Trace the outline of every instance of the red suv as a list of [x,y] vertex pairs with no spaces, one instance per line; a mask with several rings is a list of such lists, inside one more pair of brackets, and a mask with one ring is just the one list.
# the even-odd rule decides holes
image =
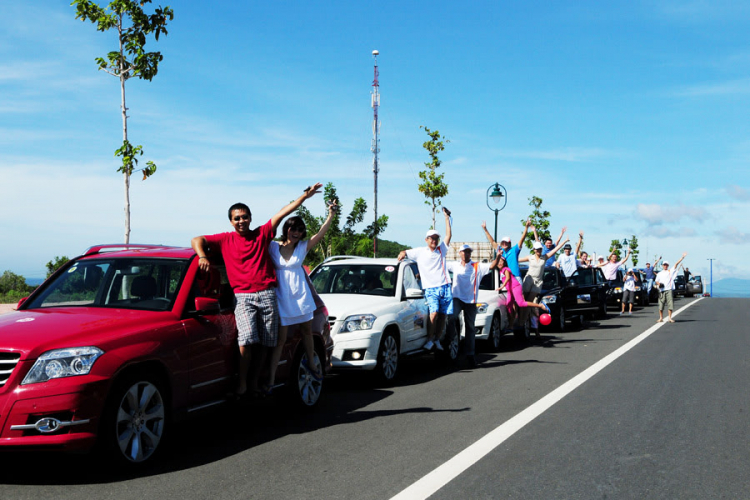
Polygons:
[[[148,245],[103,245],[89,248],[84,255],[70,261],[27,298],[19,302],[18,311],[0,316],[0,449],[44,448],[83,451],[98,443],[125,463],[142,463],[152,458],[172,421],[226,401],[236,385],[238,361],[237,334],[233,309],[234,297],[220,257],[213,256],[210,273],[201,273],[193,249]],[[293,398],[303,406],[314,406],[318,401],[323,387],[304,366],[305,353],[298,330],[290,333],[277,373],[277,381],[287,385]],[[313,324],[316,358],[328,370],[333,345],[324,304],[320,300]]]

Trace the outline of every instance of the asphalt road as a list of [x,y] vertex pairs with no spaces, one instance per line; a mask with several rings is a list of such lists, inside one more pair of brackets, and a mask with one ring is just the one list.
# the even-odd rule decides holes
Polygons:
[[[441,367],[429,356],[407,360],[394,387],[378,387],[367,377],[352,373],[328,376],[322,404],[312,413],[301,413],[272,398],[246,408],[223,409],[177,427],[159,463],[146,470],[124,473],[85,457],[48,454],[1,454],[0,483],[3,498],[160,498],[361,498],[384,499],[397,495],[448,461],[527,408],[655,325],[656,311],[652,305],[627,317],[616,316],[564,334],[544,334],[542,341],[527,346],[507,337],[499,354],[481,353],[482,368]],[[663,324],[653,333],[465,468],[453,469],[451,479],[435,488],[434,498],[750,498],[750,419],[750,355],[750,340],[746,334],[750,302],[743,299],[702,299],[677,315],[675,324]],[[699,299],[681,299],[675,303],[676,310]]]

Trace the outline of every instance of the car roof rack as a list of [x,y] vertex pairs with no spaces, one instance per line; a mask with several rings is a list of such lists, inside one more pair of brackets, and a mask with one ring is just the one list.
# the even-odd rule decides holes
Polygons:
[[348,255],[338,255],[336,256],[331,256],[325,259],[321,264],[327,263],[336,260],[360,259],[368,259],[369,257],[358,256]]
[[123,250],[140,249],[176,248],[178,247],[164,245],[162,244],[103,244],[90,247],[84,252],[83,256],[87,256],[107,252],[111,252]]

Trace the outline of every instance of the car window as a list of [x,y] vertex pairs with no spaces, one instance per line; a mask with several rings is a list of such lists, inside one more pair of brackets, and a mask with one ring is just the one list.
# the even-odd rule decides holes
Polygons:
[[402,294],[405,294],[405,289],[422,289],[421,282],[418,271],[418,267],[414,264],[406,265],[404,269],[403,280],[403,287]]
[[557,274],[555,269],[546,269],[544,274],[543,281],[542,289],[548,290],[549,289],[554,288],[558,286],[557,281]]
[[397,266],[377,264],[339,264],[335,265],[321,265],[311,274],[311,280],[318,294],[333,293],[352,293],[385,296],[395,296],[395,291],[397,276]]
[[494,281],[494,276],[497,272],[497,270],[493,270],[483,277],[480,283],[479,290],[495,290]]
[[182,281],[187,264],[187,260],[168,259],[90,259],[76,262],[65,272],[59,275],[36,296],[29,305],[28,309],[67,306],[81,306],[138,309],[161,311],[170,309]]
[[222,264],[214,264],[213,262],[208,272],[198,271],[192,287],[190,296],[187,307],[188,312],[195,312],[195,297],[202,297],[214,298],[218,300],[220,305],[221,310],[233,309],[235,304],[234,293],[228,279],[225,266]]
[[587,269],[579,268],[569,279],[570,281],[579,285],[594,285],[594,274],[592,269]]

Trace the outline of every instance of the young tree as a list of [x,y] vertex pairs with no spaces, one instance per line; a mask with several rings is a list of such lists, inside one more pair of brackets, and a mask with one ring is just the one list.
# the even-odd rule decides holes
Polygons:
[[69,261],[69,258],[66,256],[55,256],[53,260],[49,261],[46,265],[47,271],[46,278],[48,278],[61,267]]
[[638,247],[638,240],[636,235],[632,235],[629,242],[629,246],[631,250],[631,256],[633,267],[636,267],[639,260],[638,257],[639,252]]
[[618,262],[621,258],[621,254],[622,244],[620,240],[614,239],[612,241],[611,239],[611,244],[609,250],[609,254],[607,257],[607,261],[609,257],[613,252],[616,256]]
[[0,294],[7,294],[13,291],[25,294],[29,292],[32,289],[26,283],[26,279],[22,275],[18,275],[7,269],[0,277]]
[[435,229],[436,214],[439,206],[441,206],[441,199],[448,195],[448,186],[444,182],[444,173],[438,174],[436,171],[442,163],[437,154],[445,149],[444,144],[450,142],[436,130],[435,131],[423,126],[419,126],[425,130],[430,140],[423,142],[423,148],[427,150],[431,160],[424,163],[428,170],[419,172],[419,177],[423,181],[418,187],[419,191],[428,199],[424,203],[431,207],[432,219],[432,228]]
[[[384,215],[378,216],[378,221],[366,227],[364,231],[359,232],[354,228],[363,221],[367,211],[367,203],[362,197],[355,199],[354,204],[341,227],[341,210],[342,206],[335,187],[331,182],[324,187],[324,201],[327,205],[335,200],[340,212],[334,215],[331,225],[322,242],[309,253],[305,261],[308,266],[313,267],[331,255],[350,255],[367,256],[371,255],[373,237],[382,233],[387,226],[388,216]],[[314,217],[305,206],[300,206],[297,210],[296,215],[300,216],[306,224],[308,236],[317,233],[325,220],[324,216]],[[391,256],[380,252],[381,256]],[[383,247],[388,251],[390,246]]]
[[[143,155],[142,145],[132,145],[128,140],[127,113],[125,94],[125,82],[133,76],[150,82],[158,72],[158,64],[164,59],[160,52],[145,52],[144,48],[147,40],[147,36],[153,34],[157,42],[161,34],[167,35],[166,24],[174,18],[171,7],[156,8],[153,14],[149,15],[141,8],[152,0],[112,0],[107,7],[102,7],[90,0],[75,0],[70,4],[76,6],[76,18],[96,24],[97,30],[103,32],[115,28],[118,34],[119,49],[108,53],[106,58],[95,58],[99,69],[119,79],[121,92],[121,108],[123,128],[123,143],[115,152],[115,156],[122,158],[122,165],[116,170],[124,175],[125,213],[125,229],[124,242],[129,244],[130,234],[130,201],[129,197],[130,177],[136,170],[139,156]],[[144,180],[155,173],[157,166],[150,160],[141,170]]]
[[[550,238],[549,223],[550,211],[540,209],[544,199],[534,196],[528,198],[529,205],[533,207],[532,213],[526,218],[521,220],[521,223],[525,226],[526,220],[531,220],[532,224],[535,228],[542,243],[545,239]],[[529,249],[533,249],[533,243],[532,239],[526,239],[524,244]]]

